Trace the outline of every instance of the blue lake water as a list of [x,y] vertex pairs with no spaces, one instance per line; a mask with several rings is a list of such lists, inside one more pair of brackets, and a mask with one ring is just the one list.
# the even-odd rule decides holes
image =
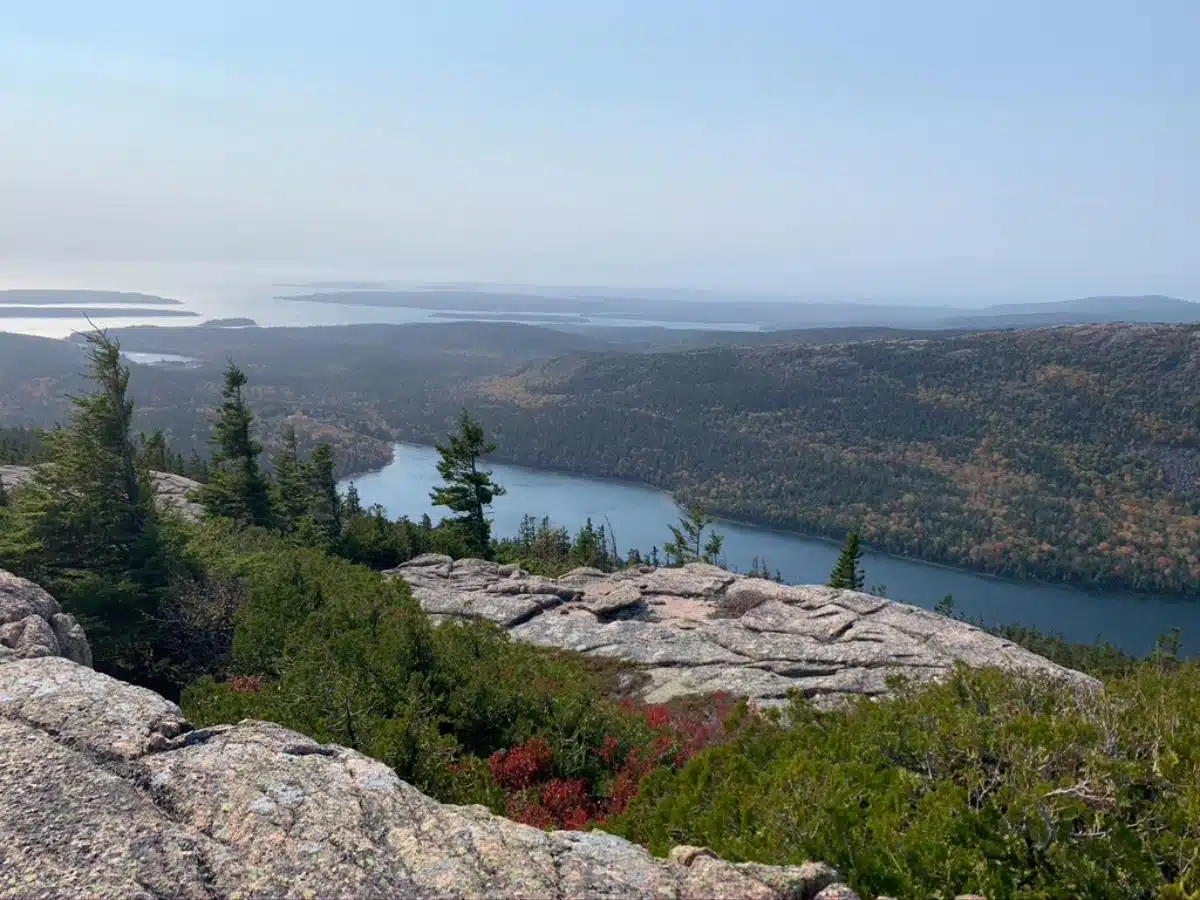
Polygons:
[[[1156,637],[1174,627],[1181,628],[1185,653],[1200,656],[1200,602],[1121,591],[1091,591],[1031,581],[1010,581],[868,551],[863,560],[868,586],[886,585],[888,598],[931,608],[947,593],[953,596],[956,609],[971,617],[980,616],[989,624],[1019,623],[1061,633],[1072,641],[1087,642],[1100,638],[1139,655],[1153,649]],[[644,552],[669,540],[667,526],[680,512],[668,493],[637,485],[498,464],[492,466],[497,481],[509,491],[493,505],[493,532],[497,537],[514,536],[523,515],[546,516],[574,531],[590,517],[594,523],[611,525],[622,553],[633,547]],[[725,562],[732,568],[746,572],[757,555],[791,584],[824,583],[841,548],[835,543],[790,533],[724,522],[717,527],[725,537]],[[382,470],[353,478],[364,506],[379,502],[391,516],[407,515],[414,520],[427,513],[437,522],[447,511],[430,503],[429,490],[438,480],[434,448],[398,444],[394,461]]]

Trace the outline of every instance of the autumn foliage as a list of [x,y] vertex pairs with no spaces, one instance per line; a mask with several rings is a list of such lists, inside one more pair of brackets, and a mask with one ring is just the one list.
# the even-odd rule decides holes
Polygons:
[[546,739],[539,736],[519,745],[493,753],[488,762],[493,783],[505,793],[505,813],[513,819],[535,827],[579,830],[623,813],[650,774],[662,769],[677,770],[703,749],[725,743],[738,731],[741,705],[722,693],[687,703],[645,705],[627,699],[621,705],[623,713],[639,726],[640,741],[625,742],[613,735],[606,735],[600,745],[588,751],[600,764],[601,776],[589,783],[588,779],[556,777],[552,747]]

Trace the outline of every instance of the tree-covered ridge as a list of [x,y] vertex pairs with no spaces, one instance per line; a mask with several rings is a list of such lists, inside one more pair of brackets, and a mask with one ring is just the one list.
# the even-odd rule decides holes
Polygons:
[[1200,326],[1088,326],[923,339],[816,346],[724,347],[637,356],[602,354],[563,359],[481,385],[481,411],[502,436],[501,454],[520,463],[632,479],[679,491],[681,498],[726,516],[835,536],[856,528],[869,546],[1010,575],[1194,593],[1200,584]]

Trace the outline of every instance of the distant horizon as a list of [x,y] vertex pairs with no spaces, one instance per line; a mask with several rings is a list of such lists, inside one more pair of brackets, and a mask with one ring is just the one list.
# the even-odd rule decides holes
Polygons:
[[[683,302],[700,298],[677,295],[704,295],[705,300],[733,302],[772,302],[814,304],[840,304],[978,309],[993,305],[1058,303],[1073,300],[1118,297],[1161,297],[1198,303],[1190,297],[1161,290],[1114,290],[1066,293],[1043,290],[1021,295],[1010,293],[960,295],[934,294],[877,294],[777,288],[770,290],[744,286],[661,282],[655,283],[563,283],[555,281],[509,281],[457,278],[407,278],[378,272],[281,266],[178,263],[96,263],[30,264],[0,259],[0,291],[33,290],[139,292],[189,303],[188,292],[213,288],[256,289],[278,296],[299,293],[350,291],[359,289],[393,291],[443,289],[481,291],[573,293],[620,297],[643,295],[663,299],[672,294]],[[345,286],[353,283],[371,286],[359,288]]]

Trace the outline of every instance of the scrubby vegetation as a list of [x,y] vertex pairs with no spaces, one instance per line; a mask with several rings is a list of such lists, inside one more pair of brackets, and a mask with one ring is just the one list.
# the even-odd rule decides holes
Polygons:
[[1124,898],[1191,897],[1200,887],[1200,723],[1196,714],[1200,667],[1145,663],[1125,677],[1108,680],[1102,697],[1077,696],[1052,684],[1035,684],[992,671],[962,671],[943,686],[904,689],[888,703],[864,701],[843,711],[821,712],[797,699],[788,711],[788,725],[757,719],[727,744],[700,754],[679,772],[655,773],[612,830],[662,853],[678,843],[705,845],[730,858],[783,864],[819,857],[838,867],[865,896],[944,897],[970,891],[992,898]]

